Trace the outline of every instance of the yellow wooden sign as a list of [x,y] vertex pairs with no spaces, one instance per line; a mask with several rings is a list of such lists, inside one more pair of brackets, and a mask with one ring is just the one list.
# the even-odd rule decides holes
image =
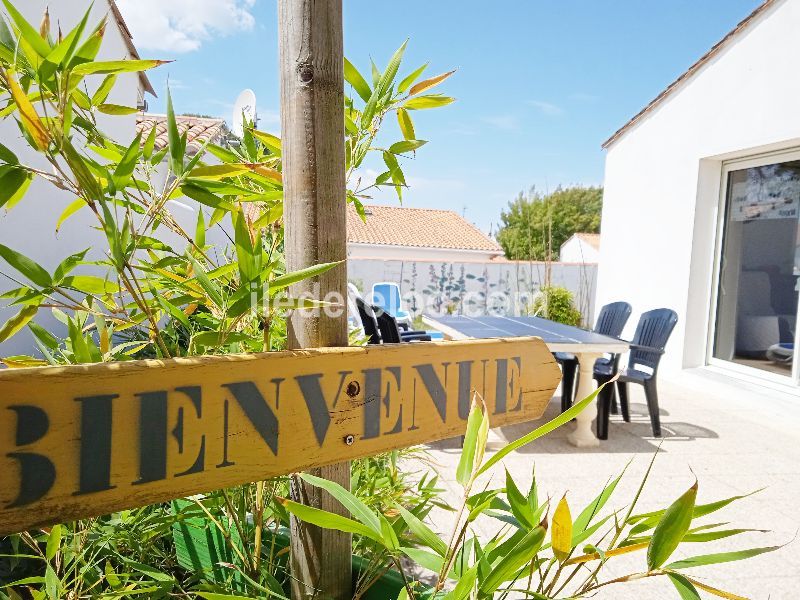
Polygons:
[[0,535],[47,524],[89,517],[283,474],[463,434],[474,390],[484,397],[493,427],[540,418],[561,376],[544,342],[536,338],[502,339],[307,350],[245,355],[38,368],[0,371]]

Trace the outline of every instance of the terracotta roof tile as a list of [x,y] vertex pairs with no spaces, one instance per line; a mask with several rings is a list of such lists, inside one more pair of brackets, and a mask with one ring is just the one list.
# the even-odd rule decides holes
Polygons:
[[[197,151],[207,141],[214,141],[223,133],[224,119],[194,117],[177,115],[176,120],[178,128],[180,134],[187,133],[187,146],[193,146]],[[168,146],[167,121],[165,115],[142,113],[137,118],[137,133],[142,133],[143,141],[149,135],[152,129],[156,127],[156,136],[155,145],[156,151]]]
[[367,213],[366,224],[361,220],[352,204],[348,204],[347,225],[347,241],[353,243],[407,246],[413,247],[461,250],[473,250],[499,254],[503,252],[500,246],[476,227],[454,212],[446,210],[374,205],[364,205]]
[[764,0],[760,5],[721,40],[691,66],[638,113],[634,116],[602,144],[602,148],[607,148],[611,145],[658,106],[683,83],[690,78],[715,56],[746,28],[754,22],[756,18],[774,4],[778,0]]

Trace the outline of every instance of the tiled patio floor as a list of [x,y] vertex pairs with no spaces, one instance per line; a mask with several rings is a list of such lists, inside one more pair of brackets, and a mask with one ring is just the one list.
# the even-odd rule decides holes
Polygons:
[[[730,521],[734,527],[770,529],[770,533],[750,533],[707,544],[693,544],[681,549],[686,556],[753,546],[779,545],[792,541],[800,527],[800,399],[746,384],[732,385],[714,375],[686,373],[677,380],[660,382],[664,441],[648,485],[640,501],[638,512],[667,506],[693,483],[695,473],[699,480],[698,502],[707,502],[767,488],[706,518],[706,522]],[[541,493],[559,499],[566,490],[574,515],[596,495],[607,479],[619,473],[630,459],[634,459],[607,508],[622,506],[632,497],[659,441],[652,437],[641,387],[632,386],[632,424],[614,416],[609,438],[597,449],[575,449],[565,439],[571,424],[509,456],[504,463],[521,487],[530,483],[531,469],[535,463]],[[800,599],[800,540],[775,552],[745,561],[697,569],[696,574],[705,582],[753,599]],[[609,600],[679,598],[671,584],[660,577],[607,587],[594,598]],[[461,490],[453,478],[460,451],[456,439],[432,445],[430,452],[452,504],[457,504]],[[644,552],[614,559],[608,564],[607,578],[644,570]],[[494,433],[509,441],[533,429],[538,423],[502,428]],[[430,519],[440,531],[451,531],[453,516],[443,510]],[[497,522],[490,519],[477,523],[477,533],[490,536]],[[548,419],[558,414],[557,396],[547,411]],[[502,486],[501,471],[495,477],[496,486]]]

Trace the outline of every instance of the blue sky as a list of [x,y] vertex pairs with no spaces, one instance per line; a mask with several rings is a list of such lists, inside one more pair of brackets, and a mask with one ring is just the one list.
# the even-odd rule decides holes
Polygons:
[[[602,184],[604,157],[600,144],[756,7],[760,0],[671,0],[663,3],[644,0],[528,0],[481,2],[474,0],[406,0],[401,3],[367,0],[345,0],[345,54],[367,75],[370,56],[382,67],[404,39],[410,38],[403,69],[408,71],[430,60],[429,75],[459,69],[439,90],[459,99],[453,106],[414,113],[417,136],[430,142],[405,169],[411,188],[405,194],[404,205],[454,209],[485,230],[497,227],[501,211],[518,192],[533,186],[546,192],[561,184]],[[275,0],[120,0],[140,52],[148,57],[177,60],[150,75],[160,97],[149,101],[152,112],[164,112],[166,78],[170,78],[176,110],[230,117],[233,102],[242,87],[256,90],[262,129],[279,132],[276,12]],[[396,197],[389,191],[375,196],[375,203],[397,203]]]

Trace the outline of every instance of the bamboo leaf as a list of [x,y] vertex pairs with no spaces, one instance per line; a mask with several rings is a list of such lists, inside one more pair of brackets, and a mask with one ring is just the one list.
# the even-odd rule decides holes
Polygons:
[[54,525],[51,529],[47,542],[45,556],[46,560],[49,561],[53,559],[55,555],[59,550],[61,545],[62,529],[62,525]]
[[276,497],[276,499],[288,512],[294,515],[300,520],[322,528],[335,530],[347,533],[358,534],[373,540],[379,543],[384,543],[380,536],[375,534],[372,529],[357,521],[332,513],[319,509],[300,504],[284,498]]
[[397,142],[391,145],[388,151],[395,154],[400,154],[406,152],[414,151],[422,146],[428,142],[424,140],[405,140],[403,141]]
[[254,129],[255,128],[249,128],[249,130],[253,136],[261,142],[273,155],[280,156],[282,151],[281,142],[280,138],[272,134]]
[[762,547],[743,550],[703,555],[696,556],[673,562],[664,568],[677,570],[701,566],[732,562],[746,559],[777,550],[782,546],[771,546],[769,547]]
[[409,110],[418,110],[436,108],[445,106],[454,102],[455,98],[434,94],[431,95],[417,96],[406,101],[403,105],[403,107]]
[[485,405],[479,395],[474,393],[468,420],[461,454],[456,473],[456,480],[465,488],[469,487],[483,459],[488,431],[488,418]]
[[429,63],[426,63],[412,72],[402,80],[398,86],[397,91],[402,94],[411,86],[426,69]]
[[344,60],[344,78],[353,88],[358,94],[364,102],[368,102],[372,93],[369,85],[353,64],[345,57]]
[[82,208],[86,206],[86,201],[82,198],[78,198],[67,206],[61,214],[57,222],[56,227],[56,232],[58,232],[62,224],[71,216],[77,212]]
[[413,96],[434,87],[451,76],[456,71],[454,70],[422,81],[410,88],[408,95]]
[[21,36],[42,59],[51,53],[51,48],[48,43],[33,26],[24,17],[9,0],[2,0],[9,15],[19,30]]
[[415,140],[415,135],[414,126],[411,118],[406,109],[402,108],[398,108],[396,112],[399,126],[405,140]]
[[308,483],[316,487],[324,489],[349,511],[353,517],[374,531],[376,535],[381,535],[381,522],[377,515],[353,494],[338,483],[317,477],[307,473],[301,473],[299,476]]
[[401,505],[395,503],[395,508],[399,511],[408,528],[415,534],[420,541],[435,552],[442,557],[446,556],[448,549],[447,544],[421,520]]
[[676,573],[667,573],[667,576],[675,587],[682,600],[702,600],[694,585],[684,576]]
[[480,593],[490,598],[503,582],[513,579],[519,571],[533,559],[539,551],[545,538],[546,528],[539,526],[529,532],[506,554],[500,558],[490,572],[479,584]]
[[[739,595],[716,588],[688,576],[682,576],[688,581],[696,587],[714,595],[729,600],[748,600],[747,598]],[[677,575],[679,574],[673,573],[671,575]]]
[[41,266],[31,259],[11,249],[4,245],[0,244],[0,256],[10,265],[32,282],[42,287],[48,287],[53,283],[49,273]]
[[338,261],[340,262],[324,263],[306,268],[279,276],[272,280],[269,285],[269,291],[270,295],[297,282],[317,276],[322,274],[334,267],[343,263],[345,261]]
[[99,295],[113,294],[118,292],[120,289],[116,283],[100,277],[88,275],[79,275],[75,276],[68,276],[63,279],[60,284],[61,286],[74,289],[88,294]]
[[697,480],[691,487],[667,509],[654,531],[648,547],[647,558],[648,569],[653,570],[662,566],[676,549],[690,528],[698,487]]
[[24,195],[32,181],[32,175],[27,171],[21,168],[10,168],[0,175],[0,208],[7,205],[10,210]]
[[579,402],[575,403],[572,407],[555,418],[528,434],[507,445],[492,456],[478,471],[477,475],[484,473],[512,452],[530,443],[552,431],[564,424],[569,422],[589,405],[596,400],[597,396],[604,386],[599,386],[594,392]]
[[17,314],[8,319],[4,325],[0,329],[0,342],[7,340],[24,328],[38,312],[39,305],[26,305]]
[[551,543],[554,556],[562,563],[567,559],[572,549],[573,531],[573,523],[566,496],[563,496],[554,513],[551,525]]
[[139,108],[107,103],[102,103],[97,106],[97,110],[101,113],[116,116],[123,116],[133,114],[138,112]]
[[91,105],[99,105],[104,103],[108,97],[115,84],[118,76],[112,73],[111,75],[106,76],[91,98]]
[[115,74],[144,71],[173,61],[157,60],[120,60],[116,61],[106,61],[88,62],[77,65],[72,70],[73,74],[81,76],[96,74]]
[[36,148],[41,151],[45,151],[49,145],[50,135],[24,91],[22,90],[13,73],[6,70],[0,65],[0,73],[2,73],[8,84],[10,94],[19,111],[23,127],[33,140]]

